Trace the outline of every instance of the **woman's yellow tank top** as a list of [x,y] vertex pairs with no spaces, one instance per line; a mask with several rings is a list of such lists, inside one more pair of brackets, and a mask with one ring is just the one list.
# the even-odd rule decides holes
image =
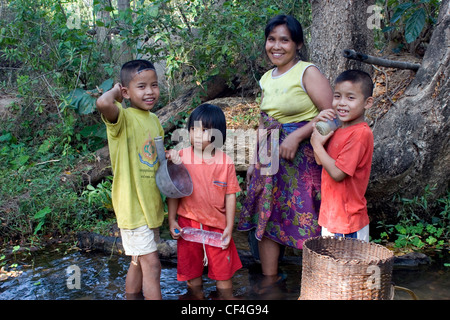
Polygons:
[[315,65],[300,60],[296,65],[282,75],[275,77],[273,75],[274,68],[264,74],[260,81],[260,85],[263,92],[263,99],[260,109],[281,123],[289,123],[305,121],[311,121],[319,112],[317,108],[311,100],[304,88],[302,80],[305,70],[309,67]]

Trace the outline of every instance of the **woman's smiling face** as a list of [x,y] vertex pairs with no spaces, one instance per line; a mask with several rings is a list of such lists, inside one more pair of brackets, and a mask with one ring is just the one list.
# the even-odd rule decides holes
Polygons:
[[289,70],[297,61],[297,51],[301,48],[301,44],[297,45],[292,39],[290,32],[286,25],[282,24],[277,26],[271,31],[266,40],[265,46],[266,52],[269,58],[274,65],[277,66],[279,73],[281,74]]

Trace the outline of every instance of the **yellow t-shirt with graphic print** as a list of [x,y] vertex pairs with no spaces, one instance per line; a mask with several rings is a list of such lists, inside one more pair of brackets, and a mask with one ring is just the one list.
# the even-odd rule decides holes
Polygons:
[[116,124],[111,123],[101,116],[107,127],[108,142],[113,173],[112,200],[119,228],[133,229],[146,225],[150,228],[155,228],[162,225],[164,214],[161,196],[156,184],[155,175],[159,166],[155,143],[153,139],[158,136],[164,136],[164,131],[157,116],[151,112],[133,108],[122,108],[121,103],[115,102],[119,109],[119,116]]
[[281,123],[292,123],[311,120],[320,113],[317,108],[311,100],[304,88],[302,81],[303,75],[306,69],[315,65],[300,60],[296,65],[280,76],[273,76],[274,68],[264,74],[260,81],[260,85],[263,92],[263,100],[260,107],[262,112],[263,111]]

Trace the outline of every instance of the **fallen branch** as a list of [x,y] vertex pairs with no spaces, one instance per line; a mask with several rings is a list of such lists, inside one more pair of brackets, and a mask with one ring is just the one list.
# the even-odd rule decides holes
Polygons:
[[35,166],[45,164],[54,162],[58,162],[62,160],[60,159],[54,159],[50,160],[42,162],[35,164]]
[[392,60],[380,58],[360,53],[350,49],[343,49],[343,56],[348,59],[352,59],[366,63],[371,64],[392,68],[404,69],[408,69],[416,71],[420,68],[420,64]]

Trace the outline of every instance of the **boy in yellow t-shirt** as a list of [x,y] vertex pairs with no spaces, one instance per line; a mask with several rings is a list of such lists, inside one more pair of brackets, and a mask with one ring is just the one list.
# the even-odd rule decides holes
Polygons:
[[[112,200],[126,255],[133,256],[126,278],[126,292],[127,298],[136,297],[142,293],[145,299],[161,299],[160,278],[161,268],[156,243],[159,237],[159,228],[162,224],[164,215],[162,200],[155,179],[155,174],[158,167],[158,161],[154,141],[155,137],[165,135],[157,116],[150,111],[157,103],[160,94],[157,75],[153,64],[145,60],[135,60],[125,63],[122,67],[120,76],[122,84],[117,84],[110,90],[99,97],[96,104],[107,127],[108,142],[114,178],[112,188]],[[130,108],[122,108],[121,103],[124,97],[130,101]]]

